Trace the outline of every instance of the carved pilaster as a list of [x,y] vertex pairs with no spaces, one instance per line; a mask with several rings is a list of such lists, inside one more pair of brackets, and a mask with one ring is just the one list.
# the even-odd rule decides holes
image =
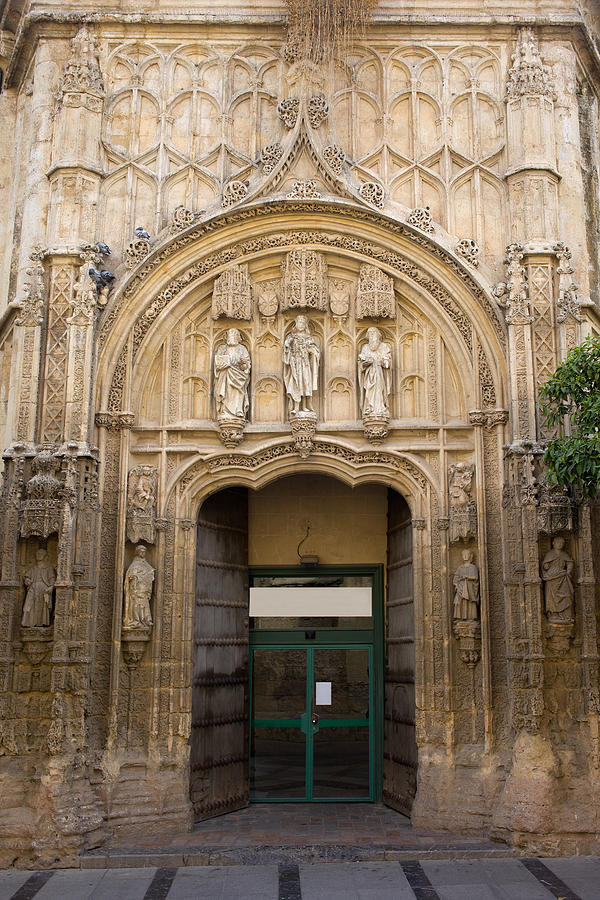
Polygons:
[[41,248],[35,246],[30,255],[32,264],[26,271],[28,278],[23,289],[23,299],[16,304],[19,309],[15,322],[15,411],[14,434],[17,441],[32,445],[35,439],[41,355],[41,343],[45,298],[44,269],[42,262],[46,254]]
[[52,167],[49,174],[52,196],[48,238],[51,246],[66,246],[84,239],[93,240],[99,187],[102,172],[101,157],[101,129],[104,86],[99,64],[98,53],[94,36],[84,26],[71,41],[71,52],[62,74],[57,92],[53,136]]
[[514,243],[507,248],[505,261],[506,269],[506,281],[496,286],[495,294],[504,310],[509,336],[509,360],[512,436],[513,441],[534,440],[536,435],[535,383],[533,370],[531,317],[529,290],[526,268],[523,264],[524,250],[522,244]]

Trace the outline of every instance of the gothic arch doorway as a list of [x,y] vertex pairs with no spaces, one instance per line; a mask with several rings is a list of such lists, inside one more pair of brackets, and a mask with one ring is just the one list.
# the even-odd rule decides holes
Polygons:
[[[381,800],[409,815],[417,785],[417,751],[415,735],[415,650],[412,520],[407,500],[380,480],[352,487],[329,475],[306,472],[278,478],[255,491],[235,484],[210,495],[201,506],[197,526],[192,695],[190,794],[196,820],[235,810],[254,800]],[[335,608],[304,609],[297,606],[316,587],[321,603],[368,603],[370,608]],[[262,590],[260,602],[275,603],[272,607],[249,606],[249,588]],[[305,698],[293,712],[294,694]],[[277,589],[265,602],[265,586]]]

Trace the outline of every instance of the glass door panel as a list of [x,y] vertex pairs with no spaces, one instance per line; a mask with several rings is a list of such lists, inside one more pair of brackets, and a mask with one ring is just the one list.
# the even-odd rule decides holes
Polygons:
[[250,787],[252,800],[367,800],[373,798],[373,722],[372,647],[359,646],[309,647],[255,647],[251,651],[251,718]]
[[323,727],[314,735],[313,756],[313,799],[332,799],[341,800],[370,799],[370,732],[369,725],[355,727]]
[[307,748],[306,739],[307,676],[307,649],[267,648],[253,649],[251,663],[251,705],[250,792],[254,800],[305,799],[307,790],[306,777]]

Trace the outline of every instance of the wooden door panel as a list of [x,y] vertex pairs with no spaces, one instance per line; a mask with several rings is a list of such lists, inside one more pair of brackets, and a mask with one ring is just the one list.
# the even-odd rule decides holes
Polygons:
[[412,527],[410,511],[404,499],[393,490],[388,490],[388,551],[387,574],[385,706],[384,761],[384,802],[409,815],[416,790],[417,756],[415,725],[415,684],[413,570],[412,549]]
[[248,564],[247,490],[231,488],[208,498],[201,510],[198,524],[191,747],[191,799],[197,820],[235,810],[248,805]]

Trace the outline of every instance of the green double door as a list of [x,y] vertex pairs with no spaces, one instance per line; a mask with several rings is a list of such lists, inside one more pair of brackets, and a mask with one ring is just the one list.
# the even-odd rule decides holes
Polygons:
[[375,713],[372,644],[342,644],[343,636],[338,633],[335,644],[315,643],[251,645],[250,652],[251,701],[250,758],[250,799],[257,802],[296,801],[366,801],[375,799]]

